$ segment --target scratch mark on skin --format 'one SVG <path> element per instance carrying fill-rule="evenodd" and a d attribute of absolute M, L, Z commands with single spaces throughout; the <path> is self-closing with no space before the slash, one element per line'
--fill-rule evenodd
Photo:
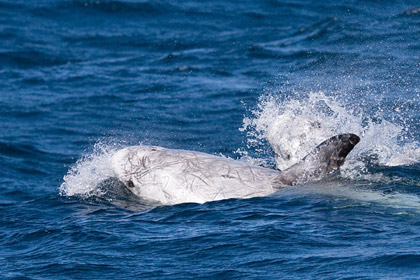
<path fill-rule="evenodd" d="M 207 182 L 197 175 L 193 174 L 189 174 L 192 176 L 198 179 L 204 183 L 205 185 L 210 186 Z"/>

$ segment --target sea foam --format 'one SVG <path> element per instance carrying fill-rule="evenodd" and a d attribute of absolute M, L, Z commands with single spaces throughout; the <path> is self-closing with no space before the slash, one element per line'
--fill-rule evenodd
<path fill-rule="evenodd" d="M 343 133 L 355 133 L 361 137 L 361 141 L 349 155 L 345 168 L 349 168 L 351 162 L 354 167 L 360 167 L 360 161 L 367 162 L 373 162 L 380 165 L 387 166 L 407 165 L 419 162 L 420 158 L 420 146 L 418 142 L 408 140 L 404 137 L 406 132 L 411 127 L 407 124 L 403 125 L 394 123 L 382 117 L 368 114 L 357 108 L 344 106 L 339 100 L 322 92 L 312 92 L 303 98 L 290 98 L 285 100 L 271 94 L 266 94 L 261 97 L 257 108 L 252 111 L 252 116 L 244 118 L 241 130 L 247 132 L 248 138 L 248 149 L 259 149 L 267 141 L 277 155 L 276 160 L 277 167 L 282 170 L 286 169 L 301 159 L 320 143 L 332 136 Z"/>

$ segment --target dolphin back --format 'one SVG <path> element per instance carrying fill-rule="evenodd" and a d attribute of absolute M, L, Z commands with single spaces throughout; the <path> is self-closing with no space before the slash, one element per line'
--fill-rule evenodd
<path fill-rule="evenodd" d="M 275 180 L 277 186 L 293 185 L 302 182 L 319 179 L 336 170 L 344 163 L 346 157 L 360 140 L 358 136 L 354 134 L 340 134 L 332 137 L 326 140 L 319 145 L 299 162 L 287 169 L 281 172 L 279 176 Z"/>

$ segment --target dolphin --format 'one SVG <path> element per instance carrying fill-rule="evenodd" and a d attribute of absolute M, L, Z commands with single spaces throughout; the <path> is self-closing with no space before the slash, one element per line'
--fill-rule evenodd
<path fill-rule="evenodd" d="M 112 156 L 111 161 L 112 168 L 117 178 L 135 195 L 144 199 L 166 205 L 170 205 L 188 202 L 200 203 L 231 198 L 246 198 L 267 196 L 284 187 L 322 178 L 334 171 L 339 169 L 348 154 L 360 140 L 357 135 L 348 133 L 334 136 L 324 141 L 300 161 L 287 169 L 282 171 L 253 165 L 228 158 L 192 151 L 171 149 L 155 146 L 132 146 L 119 150 Z"/>

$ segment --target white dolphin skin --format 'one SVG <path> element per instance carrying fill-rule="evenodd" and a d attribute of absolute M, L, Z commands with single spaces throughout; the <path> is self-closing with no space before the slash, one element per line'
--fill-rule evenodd
<path fill-rule="evenodd" d="M 153 146 L 131 146 L 118 151 L 114 154 L 111 160 L 112 167 L 118 179 L 134 194 L 144 199 L 170 205 L 187 202 L 203 203 L 209 201 L 233 198 L 248 198 L 268 195 L 283 187 L 308 180 L 321 178 L 339 168 L 347 155 L 359 141 L 359 137 L 353 134 L 343 134 L 332 137 L 322 143 L 298 163 L 287 169 L 282 171 L 255 166 L 231 159 L 194 151 L 176 150 Z"/>

